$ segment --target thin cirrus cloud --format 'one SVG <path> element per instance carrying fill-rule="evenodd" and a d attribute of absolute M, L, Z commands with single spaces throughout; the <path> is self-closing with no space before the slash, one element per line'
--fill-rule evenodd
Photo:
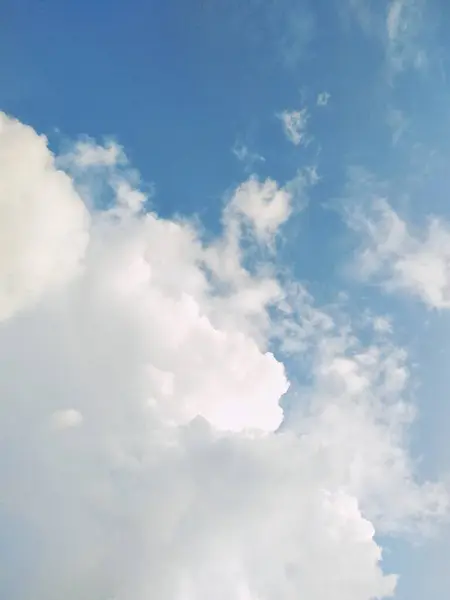
<path fill-rule="evenodd" d="M 240 141 L 236 141 L 236 142 L 232 148 L 232 152 L 237 159 L 243 164 L 245 171 L 249 172 L 253 170 L 256 164 L 261 162 L 265 162 L 265 158 L 257 153 L 250 150 L 248 146 Z"/>
<path fill-rule="evenodd" d="M 351 15 L 369 38 L 375 39 L 383 48 L 385 57 L 388 76 L 392 77 L 408 68 L 423 69 L 428 63 L 427 46 L 424 42 L 430 22 L 428 15 L 427 4 L 425 0 L 390 0 L 379 6 L 369 0 L 348 0 L 343 11 L 346 16 Z"/>
<path fill-rule="evenodd" d="M 421 41 L 423 24 L 426 20 L 424 17 L 426 6 L 425 0 L 393 0 L 389 5 L 386 18 L 387 48 L 388 56 L 394 70 L 401 71 L 407 66 L 412 66 L 416 68 L 421 68 L 425 66 L 427 61 L 427 57 L 426 52 Z"/>
<path fill-rule="evenodd" d="M 381 327 L 379 317 L 366 325 L 373 331 L 367 344 L 347 315 L 320 308 L 301 283 L 278 269 L 271 258 L 280 232 L 291 214 L 293 195 L 274 180 L 251 178 L 237 187 L 223 211 L 223 232 L 207 241 L 194 222 L 163 218 L 144 210 L 147 198 L 136 186 L 136 173 L 116 165 L 109 148 L 90 142 L 55 160 L 42 135 L 4 114 L 0 122 L 0 239 L 5 240 L 0 263 L 0 349 L 1 445 L 8 462 L 0 461 L 1 521 L 7 517 L 20 551 L 5 556 L 0 572 L 16 575 L 7 593 L 10 600 L 67 598 L 166 599 L 327 598 L 331 589 L 335 600 L 365 600 L 392 596 L 398 578 L 383 569 L 381 545 L 374 534 L 400 535 L 440 521 L 447 511 L 447 492 L 443 483 L 417 481 L 405 441 L 414 414 L 406 393 L 410 376 L 406 352 L 393 343 L 390 327 Z M 291 365 L 307 355 L 311 377 L 299 389 L 290 379 Z M 108 209 L 87 209 L 98 183 L 113 197 Z M 250 246 L 272 247 L 263 262 L 246 261 Z M 285 399 L 298 400 L 285 410 Z"/>
<path fill-rule="evenodd" d="M 316 102 L 317 106 L 323 107 L 327 106 L 330 100 L 331 96 L 331 94 L 327 92 L 322 92 L 317 95 L 317 97 Z"/>
<path fill-rule="evenodd" d="M 307 133 L 307 128 L 309 117 L 307 109 L 303 108 L 304 109 L 291 111 L 285 110 L 277 115 L 281 122 L 284 134 L 290 142 L 296 146 L 307 144 L 309 139 Z"/>

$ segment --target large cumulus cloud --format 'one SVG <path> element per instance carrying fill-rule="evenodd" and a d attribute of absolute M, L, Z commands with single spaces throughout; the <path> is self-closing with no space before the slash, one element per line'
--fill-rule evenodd
<path fill-rule="evenodd" d="M 56 163 L 45 142 L 30 128 L 2 114 L 0 122 L 0 533 L 2 556 L 0 592 L 12 600 L 92 599 L 242 600 L 251 599 L 366 600 L 393 595 L 396 577 L 383 572 L 375 531 L 394 532 L 446 511 L 446 495 L 439 484 L 420 485 L 415 480 L 403 437 L 412 413 L 403 397 L 408 375 L 404 354 L 382 334 L 364 347 L 350 330 L 319 310 L 300 286 L 279 276 L 267 261 L 246 261 L 243 247 L 267 245 L 270 257 L 277 231 L 290 214 L 290 195 L 274 182 L 252 179 L 240 186 L 224 210 L 223 233 L 211 241 L 193 223 L 163 219 L 144 209 L 145 200 L 121 150 L 111 145 L 103 149 L 85 141 Z M 311 373 L 304 387 L 289 386 L 285 365 L 269 349 L 308 350 Z M 110 209 L 87 211 L 95 191 L 104 186 L 115 199 Z M 288 397 L 290 409 L 283 417 L 282 399 Z"/>

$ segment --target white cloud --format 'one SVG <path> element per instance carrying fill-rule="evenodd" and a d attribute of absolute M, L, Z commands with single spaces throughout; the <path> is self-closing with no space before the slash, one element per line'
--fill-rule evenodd
<path fill-rule="evenodd" d="M 281 120 L 284 133 L 289 141 L 296 145 L 305 144 L 309 141 L 306 133 L 307 125 L 309 117 L 307 109 L 305 108 L 298 111 L 289 111 L 285 110 L 277 116 Z"/>
<path fill-rule="evenodd" d="M 374 318 L 373 323 L 374 330 L 380 333 L 392 333 L 392 324 L 390 319 L 386 317 L 383 317 L 379 316 Z"/>
<path fill-rule="evenodd" d="M 313 369 L 314 379 L 310 390 L 311 400 L 312 426 L 310 430 L 303 420 L 302 428 L 319 447 L 325 447 L 329 453 L 329 477 L 341 482 L 341 488 L 359 500 L 371 522 L 375 524 L 378 532 L 394 532 L 402 529 L 406 523 L 422 526 L 424 506 L 428 506 L 425 512 L 443 514 L 447 508 L 447 497 L 443 488 L 431 485 L 420 488 L 411 478 L 411 461 L 404 447 L 405 427 L 414 419 L 414 409 L 406 402 L 405 395 L 409 378 L 405 351 L 394 346 L 389 340 L 362 347 L 355 337 L 341 330 L 334 337 L 331 332 L 321 339 Z"/>
<path fill-rule="evenodd" d="M 51 416 L 51 423 L 52 427 L 58 430 L 70 428 L 79 426 L 82 422 L 83 418 L 80 412 L 76 410 L 72 409 L 67 409 L 63 410 L 58 410 L 54 412 Z"/>
<path fill-rule="evenodd" d="M 407 131 L 409 126 L 409 122 L 404 113 L 404 112 L 398 109 L 389 109 L 387 117 L 387 123 L 390 128 L 392 132 L 392 142 L 395 146 L 402 138 Z"/>
<path fill-rule="evenodd" d="M 139 189 L 141 182 L 139 173 L 129 165 L 129 161 L 122 148 L 114 141 L 106 141 L 104 145 L 98 144 L 93 140 L 85 136 L 82 140 L 77 141 L 70 149 L 56 158 L 56 166 L 64 170 L 72 177 L 79 194 L 83 196 L 86 205 L 93 210 L 98 209 L 102 205 L 97 200 L 106 197 L 113 192 L 115 204 L 113 211 L 116 216 L 122 216 L 126 213 L 137 213 L 143 210 L 148 200 L 148 194 L 154 192 L 153 186 L 147 186 L 147 195 Z"/>
<path fill-rule="evenodd" d="M 387 53 L 392 68 L 396 71 L 400 71 L 408 65 L 412 65 L 416 68 L 422 68 L 426 63 L 426 54 L 420 42 L 420 31 L 423 23 L 425 6 L 423 0 L 391 0 L 388 7 L 386 19 L 387 47 Z"/>
<path fill-rule="evenodd" d="M 430 308 L 445 309 L 450 307 L 450 228 L 446 223 L 437 218 L 430 219 L 424 232 L 413 233 L 408 226 L 390 206 L 385 199 L 376 199 L 369 214 L 359 210 L 348 214 L 348 224 L 363 237 L 363 251 L 359 254 L 358 265 L 359 274 L 364 278 L 373 279 L 380 282 L 392 291 L 399 290 L 416 296 Z"/>
<path fill-rule="evenodd" d="M 29 237 L 21 234 L 23 222 L 30 233 L 55 207 L 55 180 L 63 183 L 56 196 L 71 216 L 83 215 L 78 225 L 88 245 L 84 250 L 84 267 L 53 292 L 53 277 L 40 278 L 39 304 L 16 300 L 0 328 L 0 442 L 3 458 L 0 462 L 0 539 L 5 521 L 12 541 L 0 568 L 0 592 L 4 573 L 13 578 L 9 600 L 32 597 L 36 600 L 103 598 L 144 600 L 276 598 L 322 600 L 332 592 L 334 600 L 368 600 L 393 595 L 396 577 L 383 573 L 375 532 L 396 531 L 444 510 L 446 498 L 441 487 L 416 483 L 403 437 L 412 413 L 403 396 L 408 378 L 405 353 L 385 341 L 364 347 L 349 329 L 315 307 L 300 285 L 275 277 L 273 265 L 246 267 L 242 225 L 245 221 L 260 244 L 268 244 L 290 213 L 289 195 L 272 181 L 249 180 L 236 190 L 224 212 L 224 235 L 207 243 L 192 223 L 168 220 L 132 207 L 93 212 L 87 240 L 84 210 L 70 178 L 57 172 L 43 140 L 31 130 L 4 117 L 1 121 L 10 134 L 0 137 L 0 155 L 9 159 L 3 174 L 0 204 L 5 215 L 15 214 L 14 254 L 2 254 L 4 270 L 26 285 L 37 278 L 32 262 L 24 270 L 15 257 L 29 254 Z M 289 389 L 284 364 L 268 350 L 272 343 L 282 345 L 289 330 L 302 343 L 289 346 L 311 362 L 311 383 L 303 393 Z M 58 227 L 58 255 L 75 256 L 64 213 L 51 227 Z M 24 171 L 31 199 L 39 197 L 38 210 L 21 210 Z M 47 252 L 47 237 L 34 237 L 33 253 Z M 280 402 L 285 393 L 294 404 L 284 420 Z M 0 287 L 0 303 L 12 305 L 7 290 Z M 111 186 L 117 204 L 122 192 Z"/>
<path fill-rule="evenodd" d="M 388 8 L 387 17 L 387 29 L 388 37 L 390 41 L 395 41 L 398 36 L 400 35 L 401 31 L 406 29 L 405 24 L 406 23 L 402 23 L 402 13 L 405 4 L 403 0 L 392 0 Z"/>
<path fill-rule="evenodd" d="M 79 270 L 88 239 L 89 219 L 84 204 L 74 189 L 68 176 L 55 168 L 52 155 L 48 152 L 45 137 L 36 135 L 32 129 L 0 113 L 0 321 L 10 316 L 18 310 L 36 303 L 44 293 L 54 290 L 68 282 Z"/>
<path fill-rule="evenodd" d="M 349 15 L 354 18 L 366 34 L 373 35 L 377 26 L 376 12 L 373 8 L 373 3 L 369 0 L 347 0 L 346 4 L 339 2 L 337 5 L 341 12 L 341 16 L 346 19 Z"/>
<path fill-rule="evenodd" d="M 119 164 L 123 164 L 126 160 L 123 150 L 118 144 L 110 140 L 104 146 L 96 144 L 92 139 L 86 139 L 78 142 L 74 145 L 73 151 L 66 158 L 79 167 L 111 167 Z"/>
<path fill-rule="evenodd" d="M 233 153 L 239 161 L 243 163 L 246 171 L 251 171 L 256 163 L 265 161 L 264 157 L 254 152 L 250 151 L 247 145 L 246 145 L 241 142 L 236 142 L 232 149 Z"/>
<path fill-rule="evenodd" d="M 287 191 L 279 188 L 275 181 L 268 179 L 262 183 L 255 178 L 252 178 L 238 187 L 230 202 L 227 211 L 227 218 L 235 221 L 244 218 L 254 230 L 257 238 L 266 241 L 274 235 L 282 224 L 286 222 L 291 212 L 291 194 Z"/>
<path fill-rule="evenodd" d="M 427 65 L 428 59 L 424 46 L 426 4 L 426 0 L 388 0 L 385 8 L 370 0 L 348 0 L 347 6 L 353 16 L 367 35 L 376 39 L 383 47 L 386 58 L 387 72 L 389 77 L 394 76 L 405 69 L 411 67 L 420 69 Z"/>
<path fill-rule="evenodd" d="M 318 106 L 322 107 L 327 106 L 331 97 L 330 93 L 326 92 L 322 92 L 318 94 L 316 102 Z"/>

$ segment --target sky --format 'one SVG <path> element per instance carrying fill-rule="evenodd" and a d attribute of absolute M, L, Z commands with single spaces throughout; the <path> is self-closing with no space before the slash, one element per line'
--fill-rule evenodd
<path fill-rule="evenodd" d="M 14 600 L 348 600 L 448 598 L 450 537 L 449 361 L 450 357 L 450 136 L 449 4 L 441 0 L 138 0 L 104 2 L 41 0 L 2 0 L 0 18 L 0 596 Z"/>

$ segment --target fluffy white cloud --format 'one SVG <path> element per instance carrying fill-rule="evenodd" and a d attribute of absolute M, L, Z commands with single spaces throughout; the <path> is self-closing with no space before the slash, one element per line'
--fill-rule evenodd
<path fill-rule="evenodd" d="M 123 203 L 118 186 L 109 186 L 117 202 L 110 210 L 92 212 L 88 239 L 85 211 L 69 177 L 57 171 L 44 140 L 28 128 L 2 116 L 8 135 L 0 137 L 0 155 L 10 157 L 2 178 L 0 205 L 6 214 L 16 214 L 9 236 L 16 253 L 3 254 L 3 270 L 24 283 L 36 281 L 36 266 L 30 260 L 25 270 L 15 257 L 48 251 L 47 238 L 22 236 L 23 222 L 29 232 L 59 209 L 63 215 L 51 223 L 58 257 L 71 256 L 65 279 L 39 276 L 39 302 L 30 303 L 24 293 L 11 301 L 8 289 L 0 288 L 0 302 L 10 307 L 0 328 L 0 539 L 10 540 L 0 567 L 0 591 L 11 600 L 102 599 L 164 600 L 253 599 L 367 600 L 393 595 L 396 578 L 381 571 L 381 549 L 374 539 L 375 528 L 392 532 L 445 510 L 446 496 L 440 486 L 415 483 L 403 436 L 412 414 L 403 397 L 408 377 L 404 353 L 384 341 L 364 348 L 347 328 L 316 308 L 301 287 L 275 278 L 272 267 L 246 267 L 242 224 L 245 220 L 260 244 L 268 243 L 289 214 L 289 195 L 271 181 L 250 180 L 237 189 L 224 211 L 224 235 L 208 243 L 191 223 L 163 219 L 142 210 L 143 203 Z M 289 391 L 284 364 L 268 351 L 272 342 L 282 347 L 288 334 L 294 335 L 293 351 L 305 348 L 311 374 L 309 388 Z M 72 236 L 74 228 L 83 240 L 84 270 L 71 270 L 82 252 Z M 22 209 L 23 198 L 39 198 L 38 210 Z M 282 397 L 289 399 L 291 407 L 283 422 Z M 18 173 L 27 173 L 27 196 Z"/>
<path fill-rule="evenodd" d="M 316 441 L 317 446 L 328 451 L 328 478 L 358 500 L 366 513 L 379 532 L 396 532 L 414 524 L 420 528 L 424 525 L 424 515 L 445 514 L 448 504 L 445 489 L 439 485 L 418 486 L 411 476 L 413 468 L 404 443 L 405 429 L 415 416 L 413 408 L 406 400 L 406 389 L 409 378 L 405 352 L 385 340 L 363 348 L 354 337 L 341 332 L 336 336 L 329 333 L 318 345 L 318 352 L 313 368 L 313 385 L 308 390 L 311 406 L 310 429 L 303 419 L 301 423 L 302 431 L 307 431 L 311 442 Z"/>
<path fill-rule="evenodd" d="M 414 233 L 384 199 L 378 199 L 373 202 L 370 213 L 359 211 L 348 214 L 349 225 L 363 236 L 363 249 L 359 256 L 357 265 L 361 276 L 381 282 L 390 290 L 398 290 L 410 293 L 418 297 L 429 307 L 441 309 L 450 308 L 450 229 L 446 223 L 436 218 L 430 219 L 424 232 Z"/>
<path fill-rule="evenodd" d="M 261 241 L 266 241 L 272 237 L 289 217 L 291 210 L 291 194 L 287 191 L 278 187 L 275 181 L 268 179 L 264 182 L 260 182 L 255 178 L 251 178 L 240 186 L 235 192 L 227 208 L 225 216 L 230 229 L 242 219 L 246 221 L 254 231 L 257 238 Z"/>
<path fill-rule="evenodd" d="M 298 111 L 288 111 L 286 110 L 279 114 L 278 116 L 281 121 L 284 132 L 289 141 L 295 145 L 306 144 L 308 140 L 306 132 L 309 115 L 307 109 L 305 108 Z"/>
<path fill-rule="evenodd" d="M 37 136 L 32 129 L 0 113 L 0 321 L 10 316 L 17 310 L 30 305 L 39 300 L 42 294 L 68 282 L 79 269 L 88 240 L 89 219 L 84 204 L 74 189 L 68 176 L 55 168 L 53 158 L 47 149 L 46 140 L 43 136 Z"/>
<path fill-rule="evenodd" d="M 72 152 L 67 155 L 66 159 L 79 167 L 110 167 L 127 162 L 122 148 L 113 141 L 109 141 L 103 146 L 96 143 L 88 138 L 77 142 L 74 146 Z"/>

